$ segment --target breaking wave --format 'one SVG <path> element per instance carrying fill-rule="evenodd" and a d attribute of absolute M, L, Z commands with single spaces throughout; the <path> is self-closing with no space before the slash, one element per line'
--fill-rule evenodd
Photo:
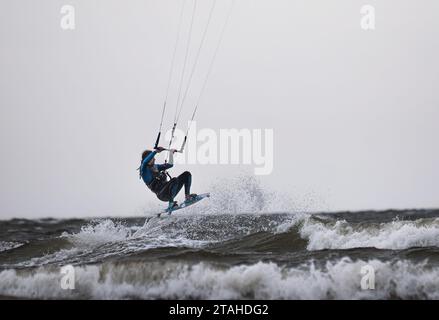
<path fill-rule="evenodd" d="M 439 218 L 425 218 L 412 221 L 401 221 L 397 220 L 386 223 L 378 223 L 356 224 L 349 223 L 344 220 L 324 223 L 311 219 L 306 220 L 300 230 L 300 236 L 308 241 L 307 249 L 312 250 L 335 249 L 346 249 L 372 247 L 380 249 L 401 250 L 416 247 L 439 247 Z"/>
<path fill-rule="evenodd" d="M 65 233 L 64 232 L 62 236 L 68 239 L 69 241 L 78 246 L 95 246 L 106 243 L 110 242 L 121 241 L 128 239 L 131 235 L 131 230 L 122 224 L 109 219 L 106 219 L 101 221 L 97 220 L 93 221 L 85 226 L 82 227 L 80 232 L 72 234 Z"/>
<path fill-rule="evenodd" d="M 60 288 L 61 274 L 57 268 L 40 268 L 36 270 L 5 270 L 0 273 L 0 295 L 17 297 L 50 299 L 55 298 L 75 299 L 79 298 L 94 299 L 439 299 L 439 269 L 430 269 L 423 263 L 415 264 L 408 261 L 384 262 L 378 260 L 354 261 L 344 258 L 334 262 L 327 262 L 322 268 L 310 263 L 294 268 L 287 268 L 274 263 L 258 263 L 250 265 L 242 265 L 225 268 L 202 263 L 192 265 L 176 263 L 134 263 L 121 265 L 110 263 L 99 265 L 75 267 L 75 290 L 64 290 Z M 361 268 L 366 265 L 372 266 L 376 270 L 375 290 L 362 290 L 360 285 L 361 281 Z"/>
<path fill-rule="evenodd" d="M 0 252 L 11 250 L 19 247 L 23 245 L 23 243 L 13 242 L 8 242 L 0 241 Z"/>
<path fill-rule="evenodd" d="M 403 250 L 413 248 L 426 248 L 439 247 L 439 218 L 425 218 L 414 220 L 398 220 L 382 223 L 350 223 L 344 220 L 324 221 L 311 215 L 265 214 L 225 215 L 184 215 L 150 220 L 142 226 L 130 226 L 108 219 L 92 221 L 75 233 L 63 233 L 59 238 L 64 239 L 65 243 L 58 243 L 53 239 L 54 249 L 41 256 L 36 256 L 17 264 L 22 267 L 35 267 L 53 264 L 73 264 L 102 262 L 112 257 L 124 257 L 134 254 L 147 254 L 148 250 L 168 248 L 189 248 L 229 253 L 232 248 L 236 252 L 260 252 L 269 248 L 271 252 L 292 252 L 328 250 L 343 250 L 359 248 L 372 248 L 390 250 Z M 20 243 L 1 243 L 1 250 L 20 249 Z"/>

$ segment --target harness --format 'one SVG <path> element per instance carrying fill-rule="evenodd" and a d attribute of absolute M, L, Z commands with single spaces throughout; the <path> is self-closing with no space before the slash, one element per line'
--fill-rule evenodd
<path fill-rule="evenodd" d="M 167 176 L 167 172 L 161 172 L 153 170 L 151 170 L 153 175 L 153 179 L 151 183 L 147 185 L 149 189 L 153 192 L 157 194 L 158 193 L 161 191 L 168 181 Z"/>
<path fill-rule="evenodd" d="M 168 179 L 166 178 L 173 179 L 167 171 L 160 171 L 152 169 L 151 170 L 153 177 L 153 179 L 151 183 L 147 184 L 147 187 L 153 192 L 157 194 L 161 191 L 168 181 Z M 142 177 L 142 172 L 141 167 L 138 168 L 139 174 L 139 179 L 143 178 Z"/>

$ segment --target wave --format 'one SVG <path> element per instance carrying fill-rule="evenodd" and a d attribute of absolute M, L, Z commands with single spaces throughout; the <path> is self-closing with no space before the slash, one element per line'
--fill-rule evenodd
<path fill-rule="evenodd" d="M 386 223 L 373 223 L 357 224 L 349 223 L 344 220 L 333 222 L 321 222 L 312 218 L 305 220 L 300 229 L 300 236 L 308 241 L 307 249 L 312 250 L 335 249 L 346 249 L 372 247 L 379 249 L 401 250 L 416 247 L 439 247 L 439 218 L 429 218 L 419 219 L 415 221 L 401 221 L 397 220 Z"/>
<path fill-rule="evenodd" d="M 359 223 L 327 218 L 323 219 L 319 215 L 299 214 L 280 214 L 195 214 L 173 215 L 158 219 L 150 219 L 143 226 L 136 221 L 103 219 L 90 221 L 74 232 L 64 232 L 59 236 L 29 242 L 24 245 L 18 242 L 0 242 L 0 264 L 1 268 L 34 267 L 48 265 L 100 263 L 114 258 L 127 259 L 132 255 L 148 259 L 150 251 L 152 256 L 162 249 L 167 250 L 167 259 L 178 256 L 178 248 L 191 248 L 197 252 L 202 250 L 206 254 L 233 254 L 242 261 L 245 254 L 247 263 L 253 263 L 258 258 L 275 258 L 277 262 L 287 261 L 285 253 L 306 258 L 314 256 L 324 257 L 316 251 L 327 250 L 343 250 L 361 248 L 371 248 L 389 250 L 403 250 L 413 248 L 439 248 L 439 218 L 422 218 L 414 220 L 396 220 L 381 223 L 368 221 Z M 351 257 L 362 258 L 351 250 L 351 254 L 343 253 Z M 10 257 L 6 251 L 14 249 L 14 255 Z"/>
<path fill-rule="evenodd" d="M 62 290 L 60 284 L 62 277 L 58 268 L 42 268 L 30 270 L 5 270 L 0 273 L 0 295 L 26 298 L 103 299 L 439 299 L 439 268 L 430 268 L 424 263 L 415 264 L 408 261 L 383 262 L 379 260 L 353 261 L 348 258 L 344 258 L 319 267 L 310 262 L 294 268 L 287 268 L 275 263 L 265 263 L 261 262 L 250 265 L 241 265 L 226 268 L 202 263 L 192 265 L 177 263 L 134 263 L 94 265 L 75 267 L 75 290 Z M 361 290 L 361 268 L 366 265 L 372 266 L 375 270 L 375 290 Z"/>
<path fill-rule="evenodd" d="M 8 242 L 0 241 L 0 252 L 2 252 L 18 248 L 24 245 L 23 243 L 15 242 Z"/>
<path fill-rule="evenodd" d="M 86 225 L 81 228 L 80 232 L 72 234 L 67 233 L 63 233 L 61 237 L 64 237 L 74 244 L 78 246 L 96 246 L 110 242 L 121 241 L 131 238 L 132 230 L 119 222 L 115 222 L 110 219 L 105 219 L 103 220 L 95 220 Z"/>
<path fill-rule="evenodd" d="M 211 242 L 197 238 L 197 234 L 193 229 L 184 227 L 195 220 L 186 218 L 177 223 L 169 219 L 151 221 L 142 227 L 134 226 L 128 226 L 120 222 L 109 219 L 93 220 L 84 226 L 77 232 L 71 233 L 65 232 L 60 236 L 46 241 L 46 248 L 48 253 L 39 256 L 35 256 L 35 250 L 32 256 L 19 263 L 6 265 L 10 267 L 35 267 L 47 265 L 83 264 L 100 262 L 107 259 L 115 257 L 121 257 L 155 248 L 174 247 L 174 248 L 183 247 L 197 248 Z M 49 248 L 54 247 L 53 243 L 57 243 L 59 239 L 64 241 L 56 246 L 57 250 L 50 252 Z"/>

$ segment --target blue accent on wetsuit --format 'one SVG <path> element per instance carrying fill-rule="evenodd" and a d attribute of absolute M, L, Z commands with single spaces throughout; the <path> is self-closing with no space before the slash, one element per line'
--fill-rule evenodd
<path fill-rule="evenodd" d="M 149 162 L 154 158 L 157 153 L 156 151 L 152 151 L 142 162 L 140 168 L 140 175 L 145 183 L 146 184 L 148 185 L 153 181 L 154 177 L 151 169 L 148 165 Z M 169 169 L 173 167 L 173 165 L 168 163 L 164 163 L 166 164 L 155 164 L 154 167 L 159 171 L 163 171 Z"/>

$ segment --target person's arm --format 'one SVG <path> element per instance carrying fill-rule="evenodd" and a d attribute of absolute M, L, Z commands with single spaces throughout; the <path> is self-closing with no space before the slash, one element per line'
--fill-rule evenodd
<path fill-rule="evenodd" d="M 174 150 L 170 150 L 169 155 L 169 159 L 168 163 L 163 164 L 159 165 L 157 165 L 157 169 L 160 171 L 166 170 L 172 168 L 173 166 L 174 158 L 173 160 L 174 153 L 176 150 L 172 149 Z"/>
<path fill-rule="evenodd" d="M 157 153 L 157 151 L 154 151 L 152 152 L 146 157 L 145 158 L 142 162 L 141 167 L 143 170 L 144 166 L 145 166 L 154 158 Z"/>

